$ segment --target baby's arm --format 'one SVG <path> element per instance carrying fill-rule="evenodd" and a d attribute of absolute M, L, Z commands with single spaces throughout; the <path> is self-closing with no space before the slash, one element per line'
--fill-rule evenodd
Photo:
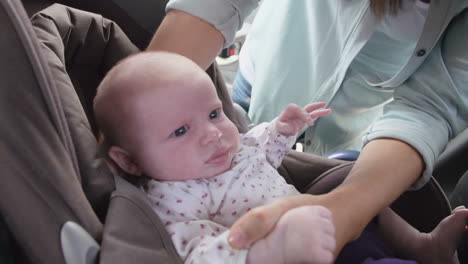
<path fill-rule="evenodd" d="M 200 182 L 190 180 L 178 182 L 160 182 L 152 180 L 148 182 L 146 192 L 151 202 L 153 209 L 161 220 L 170 236 L 174 246 L 184 263 L 245 263 L 247 255 L 247 250 L 239 250 L 231 248 L 227 241 L 229 226 L 212 220 L 218 216 L 217 206 L 210 206 L 211 200 L 206 190 Z"/>
<path fill-rule="evenodd" d="M 279 264 L 290 263 L 332 263 L 335 246 L 335 231 L 330 211 L 323 206 L 304 206 L 290 210 L 282 216 L 273 231 L 266 237 L 254 243 L 250 249 L 238 250 L 229 246 L 227 239 L 229 230 L 225 227 L 209 220 L 194 220 L 175 223 L 167 223 L 167 229 L 179 254 L 186 263 L 246 263 L 250 264 L 261 263 L 275 263 Z"/>
<path fill-rule="evenodd" d="M 266 155 L 267 160 L 274 168 L 278 168 L 284 157 L 290 150 L 296 140 L 296 134 L 303 129 L 305 125 L 313 125 L 315 119 L 331 112 L 331 109 L 319 109 L 326 106 L 326 103 L 322 102 L 308 105 L 303 108 L 293 104 L 290 104 L 280 116 L 269 123 L 263 123 L 256 126 L 246 133 L 241 136 L 241 141 L 243 145 L 254 146 L 262 150 Z"/>
<path fill-rule="evenodd" d="M 248 250 L 239 250 L 231 248 L 227 242 L 227 238 L 229 230 L 227 228 L 212 221 L 206 220 L 189 220 L 184 222 L 172 223 L 166 227 L 170 235 L 174 245 L 177 251 L 185 263 L 189 264 L 194 263 L 231 263 L 242 264 L 246 262 L 246 259 Z"/>
<path fill-rule="evenodd" d="M 276 128 L 279 133 L 286 136 L 290 136 L 295 135 L 304 128 L 305 125 L 312 126 L 314 125 L 314 120 L 319 117 L 329 114 L 331 111 L 331 109 L 321 109 L 328 104 L 324 102 L 320 102 L 316 103 L 310 104 L 302 108 L 297 105 L 293 104 L 289 104 L 276 120 Z"/>
<path fill-rule="evenodd" d="M 258 263 L 333 263 L 333 253 L 335 249 L 335 229 L 332 220 L 332 216 L 330 211 L 324 207 L 320 206 L 303 206 L 291 210 L 287 212 L 282 216 L 273 230 L 269 235 L 253 244 L 249 251 L 247 258 L 247 263 L 251 264 Z"/>

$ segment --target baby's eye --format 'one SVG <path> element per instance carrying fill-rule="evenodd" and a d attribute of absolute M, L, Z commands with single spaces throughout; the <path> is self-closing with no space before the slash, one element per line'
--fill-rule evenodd
<path fill-rule="evenodd" d="M 188 126 L 183 126 L 179 128 L 174 131 L 171 135 L 172 136 L 178 137 L 182 136 L 189 130 Z"/>
<path fill-rule="evenodd" d="M 215 109 L 217 110 L 213 110 L 209 115 L 210 120 L 211 119 L 215 119 L 219 117 L 220 111 L 220 109 Z"/>

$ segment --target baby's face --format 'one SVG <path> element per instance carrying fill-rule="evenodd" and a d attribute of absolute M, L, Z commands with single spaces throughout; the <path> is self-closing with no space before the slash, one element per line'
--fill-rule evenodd
<path fill-rule="evenodd" d="M 132 141 L 131 155 L 144 174 L 154 179 L 165 181 L 177 181 L 191 179 L 209 178 L 230 169 L 232 160 L 239 147 L 239 134 L 237 128 L 223 113 L 221 101 L 219 100 L 211 80 L 206 76 L 199 74 L 185 80 L 179 80 L 175 83 L 161 89 L 145 89 L 144 94 L 138 96 L 135 110 L 134 131 Z"/>

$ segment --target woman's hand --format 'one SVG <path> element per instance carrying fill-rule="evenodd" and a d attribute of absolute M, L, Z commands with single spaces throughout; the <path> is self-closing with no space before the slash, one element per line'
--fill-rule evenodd
<path fill-rule="evenodd" d="M 294 208 L 304 205 L 310 205 L 319 204 L 320 196 L 316 196 L 307 194 L 301 194 L 282 198 L 277 200 L 271 204 L 254 208 L 237 220 L 231 228 L 230 235 L 228 239 L 231 246 L 235 248 L 248 248 L 254 242 L 264 237 L 271 232 L 277 222 L 284 213 Z"/>

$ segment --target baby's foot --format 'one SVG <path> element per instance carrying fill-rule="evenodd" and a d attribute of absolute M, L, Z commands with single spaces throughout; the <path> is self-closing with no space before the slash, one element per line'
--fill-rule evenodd
<path fill-rule="evenodd" d="M 458 207 L 453 211 L 451 215 L 442 220 L 432 232 L 428 234 L 426 242 L 427 244 L 426 250 L 419 255 L 423 257 L 419 260 L 424 264 L 429 263 L 429 264 L 436 263 L 459 263 L 457 257 L 456 251 L 463 235 L 468 221 L 468 210 L 464 207 Z"/>

